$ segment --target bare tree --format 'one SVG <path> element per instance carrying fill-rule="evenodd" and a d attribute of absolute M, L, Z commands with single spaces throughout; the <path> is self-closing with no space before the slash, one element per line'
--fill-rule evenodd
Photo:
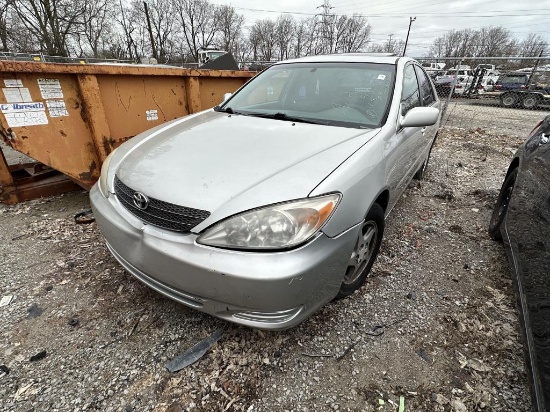
<path fill-rule="evenodd" d="M 244 16 L 238 14 L 232 6 L 224 5 L 215 9 L 215 19 L 218 30 L 215 42 L 219 49 L 233 52 L 233 54 L 237 54 L 237 43 L 240 38 L 244 21 Z"/>
<path fill-rule="evenodd" d="M 475 34 L 476 41 L 475 48 L 472 52 L 472 55 L 483 56 L 507 56 L 514 52 L 515 46 L 515 42 L 509 29 L 497 26 L 498 27 L 485 27 L 479 30 Z"/>
<path fill-rule="evenodd" d="M 105 53 L 109 46 L 110 40 L 113 35 L 113 29 L 110 18 L 114 12 L 112 2 L 108 0 L 97 0 L 94 2 L 85 3 L 84 13 L 82 17 L 82 25 L 75 34 L 80 56 L 91 56 L 95 58 L 105 57 Z"/>
<path fill-rule="evenodd" d="M 494 57 L 503 56 L 511 56 L 518 53 L 518 44 L 517 40 L 513 38 L 511 32 L 507 28 L 501 27 L 487 27 L 477 30 L 468 29 L 458 30 L 451 30 L 433 41 L 428 54 L 431 57 L 457 57 L 480 56 Z"/>
<path fill-rule="evenodd" d="M 276 21 L 274 30 L 275 32 L 275 42 L 277 46 L 278 50 L 278 54 L 279 60 L 287 59 L 290 55 L 294 38 L 295 28 L 295 23 L 293 18 L 289 15 L 280 15 Z"/>
<path fill-rule="evenodd" d="M 367 19 L 363 16 L 355 14 L 351 17 L 348 17 L 344 15 L 339 18 L 336 24 L 336 30 L 337 34 L 335 51 L 347 53 L 352 52 L 357 52 L 365 48 L 370 38 L 371 26 L 367 23 Z"/>
<path fill-rule="evenodd" d="M 542 53 L 544 54 L 548 49 L 548 45 L 544 38 L 538 34 L 530 33 L 524 40 L 519 43 L 518 52 L 519 50 L 518 56 L 525 57 L 538 56 Z"/>
<path fill-rule="evenodd" d="M 538 34 L 530 33 L 524 40 L 519 43 L 518 48 L 518 55 L 522 57 L 538 57 L 544 55 L 548 49 L 548 45 L 544 38 Z M 523 63 L 527 65 L 533 65 L 537 64 L 537 59 L 523 61 Z"/>
<path fill-rule="evenodd" d="M 320 54 L 325 53 L 324 40 L 321 36 L 321 27 L 319 24 L 318 19 L 316 17 L 305 20 L 304 33 L 304 45 L 303 49 L 304 51 L 303 55 L 316 55 Z"/>
<path fill-rule="evenodd" d="M 10 10 L 10 5 L 11 1 L 7 0 L 0 0 L 0 40 L 2 51 L 9 51 L 9 40 L 8 42 L 9 37 L 8 32 L 9 34 L 9 22 L 8 22 Z"/>
<path fill-rule="evenodd" d="M 478 43 L 478 36 L 477 32 L 471 29 L 464 29 L 462 30 L 452 30 L 446 33 L 435 41 L 434 44 L 437 44 L 438 51 L 442 51 L 442 54 L 447 57 L 462 57 L 475 54 L 476 47 Z"/>
<path fill-rule="evenodd" d="M 169 61 L 172 55 L 174 47 L 173 34 L 175 30 L 177 23 L 175 16 L 174 3 L 170 0 L 149 0 L 145 1 L 139 0 L 135 0 L 133 6 L 135 13 L 141 18 L 137 21 L 148 21 L 147 29 L 151 54 L 158 62 L 165 63 Z"/>
<path fill-rule="evenodd" d="M 305 51 L 306 47 L 307 37 L 307 20 L 303 19 L 294 24 L 295 29 L 294 38 L 293 53 L 293 57 L 298 57 L 302 56 Z"/>
<path fill-rule="evenodd" d="M 241 33 L 238 38 L 235 39 L 234 45 L 231 51 L 238 62 L 247 62 L 253 60 L 251 45 L 247 40 L 243 33 Z"/>
<path fill-rule="evenodd" d="M 430 47 L 430 50 L 428 54 L 430 57 L 434 57 L 438 58 L 445 57 L 444 52 L 444 48 L 445 48 L 444 44 L 444 40 L 442 37 L 438 37 L 433 43 Z"/>
<path fill-rule="evenodd" d="M 121 33 L 115 33 L 114 36 L 110 40 L 108 45 L 108 49 L 104 50 L 104 56 L 102 57 L 122 60 L 133 60 L 133 54 L 129 52 L 127 41 L 127 38 Z"/>
<path fill-rule="evenodd" d="M 218 30 L 214 17 L 215 15 L 215 9 L 213 5 L 206 0 L 173 0 L 174 9 L 182 29 L 185 41 L 194 59 L 198 60 L 198 50 L 201 48 L 206 48 L 212 45 L 215 36 Z"/>
<path fill-rule="evenodd" d="M 402 39 L 389 39 L 388 41 L 382 44 L 372 44 L 367 48 L 369 52 L 380 53 L 392 53 L 399 56 L 403 54 L 403 51 L 405 43 Z"/>
<path fill-rule="evenodd" d="M 251 28 L 249 39 L 253 53 L 253 59 L 256 60 L 269 61 L 275 56 L 275 22 L 269 19 L 265 19 L 263 20 L 257 20 Z"/>
<path fill-rule="evenodd" d="M 65 56 L 69 55 L 70 44 L 71 36 L 74 36 L 82 24 L 86 1 L 84 0 L 13 0 L 13 7 L 22 23 L 28 31 L 28 33 L 36 38 L 42 50 L 50 55 Z"/>

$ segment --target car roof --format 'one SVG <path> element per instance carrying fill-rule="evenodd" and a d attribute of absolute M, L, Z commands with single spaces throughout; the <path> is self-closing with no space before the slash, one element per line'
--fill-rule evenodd
<path fill-rule="evenodd" d="M 401 59 L 414 61 L 414 59 L 406 57 L 402 57 L 389 53 L 340 53 L 342 54 L 319 55 L 304 57 L 282 61 L 275 63 L 276 64 L 295 63 L 338 62 L 369 63 L 382 63 L 395 65 Z"/>

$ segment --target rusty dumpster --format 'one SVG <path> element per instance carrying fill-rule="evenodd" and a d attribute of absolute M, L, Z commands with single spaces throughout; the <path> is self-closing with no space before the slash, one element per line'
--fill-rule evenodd
<path fill-rule="evenodd" d="M 225 93 L 235 91 L 256 73 L 245 71 L 208 70 L 136 65 L 100 65 L 59 64 L 13 61 L 0 61 L 0 133 L 5 144 L 39 162 L 9 165 L 0 147 L 0 202 L 13 203 L 45 195 L 67 191 L 75 184 L 88 190 L 98 179 L 102 162 L 111 151 L 123 142 L 141 132 L 169 120 L 210 108 L 221 102 Z M 54 176 L 55 170 L 65 176 Z"/>

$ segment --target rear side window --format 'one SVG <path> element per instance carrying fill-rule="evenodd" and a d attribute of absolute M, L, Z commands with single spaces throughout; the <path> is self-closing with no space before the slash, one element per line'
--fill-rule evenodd
<path fill-rule="evenodd" d="M 421 68 L 415 65 L 415 70 L 417 75 L 421 93 L 421 98 L 422 106 L 428 106 L 432 104 L 435 100 L 434 92 L 432 86 L 432 85 L 427 76 Z"/>
<path fill-rule="evenodd" d="M 498 80 L 499 85 L 500 84 L 523 84 L 527 82 L 528 77 L 523 75 L 518 76 L 506 75 L 505 76 L 501 76 Z"/>

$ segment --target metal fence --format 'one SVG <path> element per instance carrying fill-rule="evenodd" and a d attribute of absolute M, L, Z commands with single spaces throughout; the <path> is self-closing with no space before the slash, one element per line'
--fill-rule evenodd
<path fill-rule="evenodd" d="M 444 125 L 464 128 L 499 129 L 504 134 L 520 136 L 526 136 L 536 123 L 550 112 L 550 57 L 469 57 L 467 58 L 418 58 L 434 82 L 438 95 L 444 103 Z"/>
<path fill-rule="evenodd" d="M 111 59 L 87 57 L 75 57 L 53 56 L 40 53 L 21 53 L 0 51 L 0 60 L 19 61 L 29 61 L 40 62 L 61 63 L 83 64 L 106 63 L 122 63 L 133 64 L 134 62 L 130 60 Z"/>

